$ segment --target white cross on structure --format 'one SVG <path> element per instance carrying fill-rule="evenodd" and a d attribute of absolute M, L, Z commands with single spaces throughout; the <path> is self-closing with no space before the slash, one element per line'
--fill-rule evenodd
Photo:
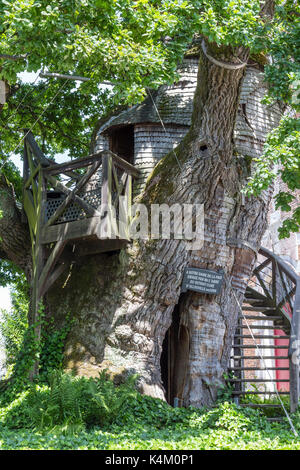
<path fill-rule="evenodd" d="M 0 104 L 5 104 L 6 100 L 6 86 L 4 81 L 2 80 L 0 80 Z"/>

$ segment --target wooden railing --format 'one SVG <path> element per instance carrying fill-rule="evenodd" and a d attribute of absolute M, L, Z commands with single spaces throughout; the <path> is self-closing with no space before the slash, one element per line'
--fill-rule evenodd
<path fill-rule="evenodd" d="M 129 240 L 130 208 L 132 200 L 132 179 L 138 176 L 139 171 L 131 164 L 109 151 L 104 151 L 65 163 L 57 164 L 45 156 L 37 144 L 31 132 L 25 131 L 24 142 L 23 205 L 29 224 L 32 246 L 33 271 L 32 292 L 32 309 L 36 314 L 40 299 L 67 266 L 68 262 L 63 262 L 55 269 L 69 240 L 84 240 L 84 243 L 89 243 L 89 238 L 99 238 L 99 233 L 108 233 L 105 226 L 109 223 L 108 217 L 109 205 L 113 208 L 121 228 L 121 238 L 119 232 L 115 236 L 123 241 Z M 108 246 L 103 242 L 102 252 Z M 118 244 L 114 243 L 113 247 L 118 250 Z"/>
<path fill-rule="evenodd" d="M 87 157 L 64 163 L 58 164 L 46 158 L 37 145 L 31 133 L 25 137 L 24 166 L 24 207 L 32 227 L 36 225 L 36 217 L 39 210 L 39 202 L 44 206 L 41 216 L 41 222 L 44 230 L 54 225 L 102 215 L 101 210 L 101 205 L 111 205 L 118 215 L 119 211 L 118 205 L 121 196 L 131 204 L 132 194 L 132 178 L 138 176 L 139 172 L 136 168 L 126 161 L 109 151 L 103 151 Z"/>
<path fill-rule="evenodd" d="M 299 400 L 299 374 L 300 330 L 300 278 L 290 266 L 281 258 L 266 248 L 261 248 L 259 252 L 265 259 L 260 265 L 255 268 L 254 273 L 267 298 L 272 299 L 275 311 L 283 317 L 285 326 L 285 330 L 289 337 L 289 347 L 288 351 L 290 378 L 290 404 L 292 412 L 296 410 Z"/>
<path fill-rule="evenodd" d="M 261 312 L 272 317 L 277 316 L 281 319 L 281 323 L 289 341 L 288 351 L 290 382 L 290 405 L 292 413 L 296 410 L 299 400 L 299 362 L 300 340 L 300 278 L 284 260 L 266 248 L 261 248 L 259 251 L 260 258 L 259 263 L 254 270 L 252 278 L 247 288 L 245 299 L 251 299 L 252 309 L 259 311 L 259 306 L 262 307 Z"/>

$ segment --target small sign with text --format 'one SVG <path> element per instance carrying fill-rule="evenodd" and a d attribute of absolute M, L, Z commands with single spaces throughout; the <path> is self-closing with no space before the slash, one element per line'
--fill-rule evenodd
<path fill-rule="evenodd" d="M 187 290 L 191 290 L 196 292 L 210 294 L 218 294 L 220 291 L 224 277 L 224 273 L 222 271 L 218 272 L 210 270 L 189 267 L 185 269 L 181 292 L 186 292 Z"/>

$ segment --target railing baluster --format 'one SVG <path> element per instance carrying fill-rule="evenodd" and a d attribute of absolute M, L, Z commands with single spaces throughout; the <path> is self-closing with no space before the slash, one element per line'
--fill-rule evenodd
<path fill-rule="evenodd" d="M 103 157 L 102 164 L 102 180 L 101 197 L 101 201 L 103 205 L 111 205 L 112 197 L 111 190 L 112 192 L 112 159 L 110 155 L 106 155 Z"/>
<path fill-rule="evenodd" d="M 272 297 L 275 301 L 276 306 L 277 304 L 277 273 L 276 264 L 274 260 L 272 260 Z"/>

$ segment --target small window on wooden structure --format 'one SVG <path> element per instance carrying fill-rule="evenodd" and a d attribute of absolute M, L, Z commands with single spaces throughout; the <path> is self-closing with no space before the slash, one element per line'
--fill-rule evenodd
<path fill-rule="evenodd" d="M 111 130 L 109 134 L 109 149 L 114 153 L 122 158 L 132 164 L 134 163 L 134 125 L 127 125 L 129 126 L 124 126 Z"/>
<path fill-rule="evenodd" d="M 165 394 L 167 402 L 171 405 L 176 406 L 182 406 L 182 403 L 185 385 L 187 377 L 189 356 L 189 333 L 187 327 L 182 324 L 180 320 L 180 308 L 182 304 L 182 297 L 181 297 L 178 304 L 175 306 L 172 319 L 172 323 L 165 336 L 162 347 L 161 362 L 160 360 L 162 381 L 165 389 Z"/>

